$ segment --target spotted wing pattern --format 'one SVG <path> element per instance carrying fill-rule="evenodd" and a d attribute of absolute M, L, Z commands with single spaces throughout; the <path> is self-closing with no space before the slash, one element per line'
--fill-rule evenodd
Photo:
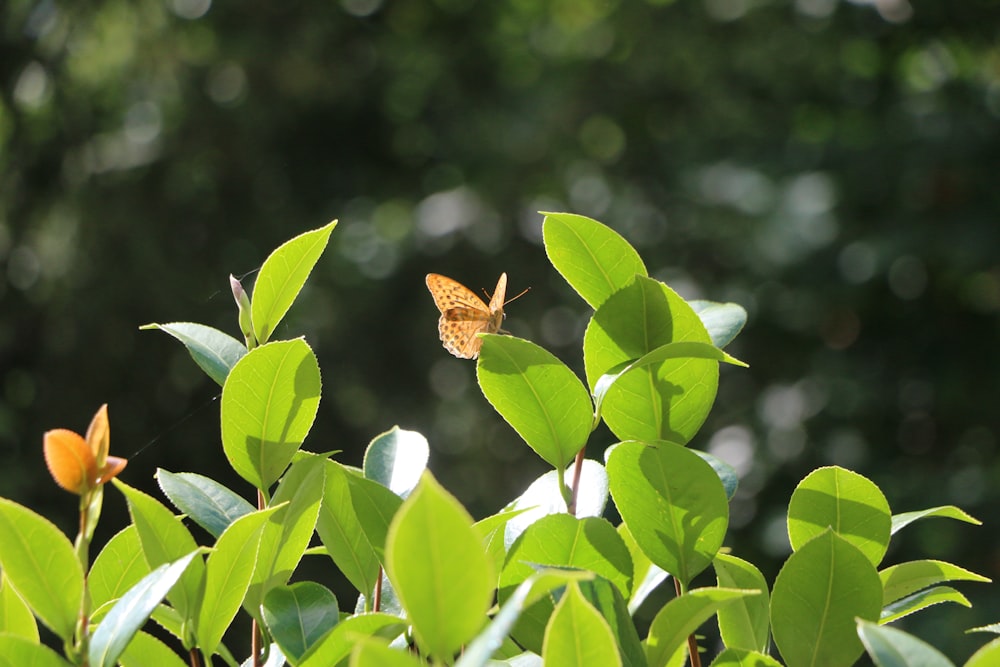
<path fill-rule="evenodd" d="M 481 340 L 477 337 L 478 333 L 494 333 L 499 331 L 503 316 L 503 306 L 506 290 L 507 277 L 505 273 L 501 276 L 488 306 L 473 292 L 458 282 L 440 274 L 428 274 L 426 278 L 427 285 L 441 314 L 439 321 L 439 335 L 445 349 L 458 358 L 477 359 L 481 346 Z"/>

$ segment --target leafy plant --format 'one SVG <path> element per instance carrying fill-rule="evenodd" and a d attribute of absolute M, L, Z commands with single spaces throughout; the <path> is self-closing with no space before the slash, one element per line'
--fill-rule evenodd
<path fill-rule="evenodd" d="M 89 565 L 89 542 L 100 513 L 104 485 L 126 465 L 108 454 L 108 412 L 101 408 L 85 438 L 61 429 L 45 435 L 46 458 L 57 484 L 80 496 L 81 528 L 75 546 L 41 515 L 0 498 L 0 665 L 165 665 L 240 664 L 222 640 L 240 609 L 254 620 L 244 665 L 565 665 L 701 665 L 697 631 L 715 617 L 724 646 L 712 665 L 778 665 L 770 639 L 786 665 L 851 665 L 866 649 L 877 665 L 951 665 L 937 650 L 887 624 L 940 602 L 970 604 L 948 581 L 988 581 L 953 564 L 930 560 L 883 564 L 892 536 L 913 522 L 937 517 L 979 524 L 957 507 L 941 507 L 894 515 L 876 484 L 840 467 L 820 468 L 801 481 L 788 503 L 790 555 L 771 587 L 756 567 L 723 548 L 737 476 L 723 461 L 689 448 L 716 396 L 719 363 L 746 366 L 723 350 L 743 326 L 747 313 L 736 304 L 690 303 L 648 274 L 637 252 L 610 228 L 582 216 L 554 213 L 546 214 L 542 236 L 552 265 L 594 310 L 583 340 L 584 380 L 543 347 L 518 337 L 484 333 L 476 373 L 484 397 L 532 450 L 553 468 L 497 513 L 478 521 L 426 470 L 431 448 L 421 434 L 395 427 L 371 440 L 360 468 L 304 448 L 323 391 L 319 363 L 305 339 L 271 340 L 326 245 L 334 223 L 292 239 L 267 257 L 250 295 L 231 277 L 242 340 L 194 322 L 147 325 L 179 339 L 203 371 L 222 386 L 221 445 L 232 468 L 258 491 L 251 501 L 197 472 L 157 471 L 160 489 L 175 509 L 116 479 L 113 483 L 128 502 L 132 523 L 109 541 Z M 305 553 L 321 554 L 358 590 L 358 601 L 341 601 L 316 581 L 289 582 Z M 669 579 L 675 591 L 642 636 L 632 616 L 650 593 Z M 585 458 L 586 445 L 602 421 L 619 441 L 606 448 L 602 462 Z M 1000 659 L 1000 640 L 994 640 L 965 664 L 980 667 Z M 62 656 L 39 643 L 37 618 L 63 641 Z M 150 618 L 176 640 L 182 655 L 143 629 Z M 198 523 L 215 541 L 198 545 L 184 521 Z M 618 526 L 603 517 L 610 499 L 622 519 Z M 694 585 L 711 569 L 716 586 Z"/>

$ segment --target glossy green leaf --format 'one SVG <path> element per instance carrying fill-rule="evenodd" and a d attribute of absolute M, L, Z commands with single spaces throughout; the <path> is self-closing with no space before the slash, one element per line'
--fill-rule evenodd
<path fill-rule="evenodd" d="M 444 490 L 429 473 L 425 473 L 417 487 L 396 513 L 386 539 L 385 562 L 386 572 L 413 625 L 415 637 L 430 655 L 441 659 L 450 658 L 484 626 L 487 612 L 492 602 L 495 577 L 480 537 L 474 529 L 472 519 L 458 501 Z"/>
<path fill-rule="evenodd" d="M 477 366 L 477 376 L 484 395 L 497 411 L 541 458 L 557 469 L 566 467 L 587 442 L 593 421 L 593 407 L 587 389 L 573 372 L 552 354 L 531 342 L 511 336 L 488 335 L 483 337 L 483 344 Z"/>
<path fill-rule="evenodd" d="M 342 465 L 328 459 L 324 464 L 326 473 L 322 505 L 316 527 L 317 532 L 330 557 L 350 583 L 360 592 L 369 597 L 374 588 L 379 568 L 379 561 L 366 536 L 353 505 L 348 478 L 352 473 L 346 471 Z"/>
<path fill-rule="evenodd" d="M 700 300 L 693 300 L 688 302 L 691 307 L 698 315 L 710 336 L 712 344 L 722 349 L 731 342 L 737 336 L 744 326 L 747 320 L 747 311 L 741 306 L 734 303 L 722 303 Z"/>
<path fill-rule="evenodd" d="M 0 570 L 0 634 L 8 634 L 20 637 L 37 643 L 39 638 L 37 624 L 31 610 L 27 604 L 13 588 L 4 573 Z"/>
<path fill-rule="evenodd" d="M 175 507 L 217 539 L 233 521 L 254 511 L 254 507 L 239 495 L 212 479 L 198 474 L 186 472 L 174 473 L 158 468 L 156 474 L 157 481 L 161 489 Z"/>
<path fill-rule="evenodd" d="M 746 597 L 718 611 L 718 620 L 721 637 L 727 647 L 744 649 L 752 651 L 766 652 L 769 645 L 769 599 L 767 583 L 763 575 L 753 564 L 731 555 L 719 553 L 713 562 L 719 587 L 749 590 L 759 590 L 761 594 Z"/>
<path fill-rule="evenodd" d="M 955 506 L 940 506 L 924 510 L 902 513 L 892 516 L 892 527 L 891 531 L 893 535 L 912 522 L 928 518 L 948 518 L 957 520 L 976 525 L 981 525 L 982 522 Z"/>
<path fill-rule="evenodd" d="M 87 581 L 93 609 L 97 609 L 106 603 L 119 598 L 151 571 L 144 557 L 136 526 L 133 524 L 128 526 L 110 539 L 94 560 Z"/>
<path fill-rule="evenodd" d="M 412 655 L 404 649 L 394 648 L 375 640 L 362 638 L 356 643 L 349 662 L 350 667 L 425 667 L 425 663 Z"/>
<path fill-rule="evenodd" d="M 982 632 L 1000 635 L 1000 623 L 992 623 L 983 626 L 979 626 L 966 630 L 967 633 Z"/>
<path fill-rule="evenodd" d="M 768 655 L 758 652 L 741 649 L 728 648 L 719 654 L 712 662 L 710 667 L 782 667 L 781 663 Z"/>
<path fill-rule="evenodd" d="M 593 308 L 597 309 L 611 295 L 627 285 L 638 275 L 646 276 L 647 272 L 640 256 L 630 244 L 614 230 L 595 220 L 579 215 L 564 213 L 544 213 L 542 232 L 546 253 L 551 263 L 576 292 Z"/>
<path fill-rule="evenodd" d="M 0 634 L 0 667 L 72 667 L 70 663 L 46 646 L 19 636 L 7 634 Z"/>
<path fill-rule="evenodd" d="M 963 667 L 994 667 L 1000 663 L 1000 639 L 996 639 L 977 650 L 975 654 L 969 658 Z"/>
<path fill-rule="evenodd" d="M 507 544 L 505 540 L 506 527 L 511 520 L 526 512 L 526 510 L 514 509 L 489 516 L 475 523 L 474 528 L 482 540 L 495 572 L 501 571 L 507 552 Z"/>
<path fill-rule="evenodd" d="M 652 443 L 622 442 L 609 453 L 607 465 L 611 494 L 620 513 L 640 548 L 659 567 L 675 576 L 685 585 L 712 562 L 722 543 L 728 523 L 728 504 L 724 488 L 714 470 L 701 457 L 682 446 L 665 442 Z"/>
<path fill-rule="evenodd" d="M 629 612 L 627 602 L 621 591 L 614 583 L 603 577 L 599 576 L 578 582 L 580 591 L 590 604 L 599 611 L 610 627 L 624 667 L 646 667 L 645 651 L 636 629 L 636 624 Z"/>
<path fill-rule="evenodd" d="M 384 613 L 366 613 L 348 617 L 341 621 L 309 649 L 297 667 L 329 667 L 339 664 L 349 656 L 358 637 L 377 637 L 389 642 L 400 635 L 407 629 L 407 623 L 403 619 Z"/>
<path fill-rule="evenodd" d="M 287 583 L 309 544 L 317 522 L 325 484 L 325 459 L 319 456 L 310 456 L 295 462 L 282 479 L 270 504 L 278 510 L 271 520 L 264 524 L 256 565 L 244 603 L 244 608 L 252 615 L 257 617 L 265 596 L 271 588 Z M 276 507 L 286 502 L 286 507 Z"/>
<path fill-rule="evenodd" d="M 339 610 L 336 598 L 327 588 L 315 582 L 305 581 L 285 586 L 277 587 L 269 591 L 264 600 L 263 607 L 263 616 L 271 635 L 286 657 L 294 664 L 300 660 L 307 650 L 336 625 L 339 619 Z"/>
<path fill-rule="evenodd" d="M 634 614 L 650 594 L 660 586 L 670 575 L 665 571 L 653 563 L 639 547 L 625 523 L 621 523 L 616 529 L 629 551 L 633 564 L 633 583 L 628 602 L 629 613 Z"/>
<path fill-rule="evenodd" d="M 736 493 L 738 487 L 739 477 L 734 468 L 724 461 L 708 453 L 698 450 L 692 450 L 710 465 L 716 473 L 723 485 L 728 500 L 732 501 Z"/>
<path fill-rule="evenodd" d="M 166 563 L 157 567 L 126 593 L 114 606 L 97 627 L 91 636 L 88 655 L 91 667 L 113 667 L 135 634 L 145 623 L 154 610 L 173 587 L 177 584 L 187 568 L 194 562 L 200 562 L 198 549 L 171 563 Z"/>
<path fill-rule="evenodd" d="M 865 649 L 877 667 L 954 667 L 953 663 L 935 648 L 923 641 L 903 631 L 860 620 L 857 623 L 857 633 L 864 645 Z"/>
<path fill-rule="evenodd" d="M 385 542 L 390 523 L 403 502 L 401 498 L 382 485 L 353 474 L 347 474 L 347 479 L 351 500 L 358 523 L 375 555 L 380 562 L 384 560 Z"/>
<path fill-rule="evenodd" d="M 878 575 L 868 556 L 837 533 L 829 529 L 801 547 L 786 560 L 773 585 L 770 615 L 774 641 L 788 665 L 824 664 L 829 665 L 852 665 L 863 650 L 855 629 L 855 618 L 876 621 L 881 607 L 882 590 Z"/>
<path fill-rule="evenodd" d="M 623 665 L 610 627 L 603 617 L 582 595 L 576 582 L 571 582 L 553 612 L 545 631 L 542 655 L 546 664 L 584 667 L 598 665 L 613 667 Z"/>
<path fill-rule="evenodd" d="M 687 359 L 705 359 L 729 363 L 740 366 L 746 367 L 746 364 L 711 344 L 699 342 L 676 342 L 666 344 L 659 347 L 631 362 L 624 362 L 613 368 L 599 378 L 594 384 L 595 411 L 598 415 L 602 414 L 603 401 L 618 380 L 634 370 L 656 366 L 668 360 Z"/>
<path fill-rule="evenodd" d="M 887 568 L 879 573 L 883 586 L 883 604 L 889 604 L 921 589 L 947 581 L 966 581 L 989 582 L 987 578 L 947 562 L 934 560 L 921 560 L 906 562 Z"/>
<path fill-rule="evenodd" d="M 646 655 L 649 667 L 664 667 L 677 651 L 683 648 L 689 635 L 693 634 L 698 628 L 721 608 L 745 597 L 759 595 L 757 591 L 715 588 L 700 588 L 691 590 L 667 603 L 656 615 L 650 625 L 649 632 L 646 642 Z"/>
<path fill-rule="evenodd" d="M 707 415 L 716 395 L 719 369 L 717 360 L 693 358 L 687 355 L 632 370 L 616 380 L 604 396 L 601 406 L 601 417 L 620 440 L 668 440 L 685 443 L 697 432 Z M 594 314 L 584 335 L 584 363 L 589 385 L 595 392 L 598 380 L 606 374 L 622 371 L 627 365 L 670 343 L 687 342 L 710 344 L 710 339 L 701 321 L 688 304 L 669 287 L 649 278 L 637 277 L 634 282 L 612 295 Z"/>
<path fill-rule="evenodd" d="M 835 466 L 818 468 L 803 479 L 793 493 L 788 506 L 788 531 L 792 548 L 796 549 L 831 528 L 867 556 L 874 566 L 880 562 L 888 547 L 891 525 L 891 513 L 887 500 L 875 484 L 857 473 Z"/>
<path fill-rule="evenodd" d="M 70 541 L 54 524 L 29 509 L 6 498 L 0 498 L 0 565 L 6 578 L 41 621 L 63 640 L 68 641 L 72 638 L 83 593 L 83 572 Z"/>
<path fill-rule="evenodd" d="M 215 652 L 225 632 L 241 606 L 257 562 L 258 551 L 265 523 L 276 513 L 275 507 L 248 514 L 232 522 L 221 535 L 207 558 L 205 584 L 195 630 L 199 646 L 207 656 Z"/>
<path fill-rule="evenodd" d="M 563 513 L 543 517 L 528 527 L 509 550 L 505 566 L 499 578 L 498 599 L 502 604 L 521 583 L 531 577 L 539 567 L 572 568 L 592 572 L 610 581 L 625 595 L 629 593 L 633 574 L 631 558 L 627 547 L 612 525 L 601 517 L 577 518 Z M 522 616 L 514 631 L 514 638 L 524 647 L 537 652 L 541 649 L 545 628 L 554 605 L 548 597 L 539 601 Z"/>
<path fill-rule="evenodd" d="M 879 624 L 887 624 L 934 605 L 950 602 L 966 607 L 972 607 L 971 602 L 957 590 L 947 586 L 938 586 L 922 590 L 895 601 L 883 607 L 879 620 Z"/>
<path fill-rule="evenodd" d="M 112 483 L 125 495 L 133 523 L 136 527 L 147 565 L 152 569 L 174 562 L 195 550 L 198 546 L 185 525 L 169 509 L 150 496 L 116 479 Z M 180 583 L 169 592 L 169 599 L 182 618 L 192 619 L 199 603 L 204 579 L 204 562 L 197 558 L 190 566 L 184 569 Z"/>
<path fill-rule="evenodd" d="M 143 330 L 158 329 L 172 336 L 184 344 L 192 358 L 201 369 L 219 385 L 223 386 L 230 371 L 247 352 L 245 345 L 226 333 L 205 325 L 189 322 L 173 322 L 166 324 L 150 323 L 139 328 Z"/>
<path fill-rule="evenodd" d="M 593 573 L 575 570 L 542 569 L 523 581 L 509 596 L 488 626 L 463 652 L 455 667 L 482 667 L 490 662 L 490 658 L 503 642 L 524 610 L 555 589 L 564 587 L 569 581 L 581 581 L 593 578 Z"/>
<path fill-rule="evenodd" d="M 254 285 L 252 297 L 252 321 L 256 338 L 260 345 L 266 343 L 297 297 L 313 268 L 326 247 L 330 235 L 337 222 L 333 221 L 321 228 L 304 233 L 286 242 L 270 254 L 261 267 Z"/>
<path fill-rule="evenodd" d="M 508 548 L 526 528 L 544 516 L 563 513 L 567 511 L 566 503 L 559 488 L 557 471 L 550 470 L 533 481 L 526 490 L 506 507 L 507 511 L 520 509 L 521 513 L 507 523 L 504 536 L 504 544 Z M 600 463 L 591 459 L 584 459 L 581 468 L 577 496 L 575 516 L 579 518 L 602 516 L 606 507 L 609 493 L 609 487 L 606 470 Z M 574 464 L 564 472 L 564 478 L 567 485 L 574 484 Z"/>
<path fill-rule="evenodd" d="M 418 432 L 401 429 L 396 425 L 392 429 L 374 438 L 365 451 L 363 466 L 365 478 L 375 481 L 385 486 L 404 499 L 416 485 L 427 466 L 429 455 L 429 445 L 425 437 Z"/>
<path fill-rule="evenodd" d="M 157 638 L 140 630 L 132 638 L 129 644 L 119 658 L 120 667 L 146 667 L 152 665 L 159 667 L 186 667 L 187 663 L 178 656 L 176 652 Z"/>
<path fill-rule="evenodd" d="M 285 658 L 279 647 L 275 643 L 271 643 L 268 648 L 267 653 L 267 658 L 259 667 L 285 667 L 286 663 Z M 254 660 L 252 655 L 242 662 L 240 667 L 258 667 L 258 664 Z"/>
<path fill-rule="evenodd" d="M 240 476 L 259 489 L 267 489 L 281 476 L 312 426 L 320 399 L 321 383 L 319 367 L 315 355 L 303 339 L 272 343 L 256 348 L 239 361 L 231 372 L 223 388 L 221 403 L 221 426 L 223 446 L 229 462 Z"/>

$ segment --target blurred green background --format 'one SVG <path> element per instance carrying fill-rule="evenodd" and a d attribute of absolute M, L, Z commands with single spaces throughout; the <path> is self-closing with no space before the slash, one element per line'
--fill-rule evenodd
<path fill-rule="evenodd" d="M 428 271 L 446 273 L 478 291 L 508 271 L 511 293 L 532 289 L 509 308 L 506 329 L 549 348 L 577 370 L 588 309 L 547 263 L 540 241 L 541 210 L 581 212 L 611 225 L 638 248 L 651 272 L 687 297 L 739 302 L 750 312 L 747 328 L 729 350 L 752 368 L 724 368 L 716 408 L 693 445 L 730 461 L 742 475 L 728 545 L 773 576 L 787 552 L 783 511 L 796 482 L 817 466 L 839 463 L 879 483 L 896 513 L 954 503 L 986 522 L 981 528 L 944 520 L 923 521 L 898 535 L 886 559 L 943 558 L 995 579 L 1000 575 L 997 371 L 1000 306 L 1000 3 L 993 0 L 496 0 L 104 1 L 6 0 L 0 17 L 0 494 L 30 505 L 73 531 L 75 501 L 48 481 L 41 453 L 42 432 L 58 426 L 83 431 L 100 403 L 110 403 L 113 454 L 132 457 L 124 481 L 156 494 L 154 469 L 208 473 L 249 495 L 250 488 L 228 471 L 218 438 L 218 387 L 200 372 L 180 345 L 162 333 L 137 331 L 143 323 L 191 320 L 238 334 L 227 274 L 248 275 L 285 239 L 338 218 L 330 246 L 277 337 L 307 336 L 324 372 L 324 395 L 309 449 L 344 450 L 340 460 L 357 465 L 367 441 L 395 424 L 424 433 L 432 444 L 431 469 L 479 517 L 497 511 L 546 468 L 489 407 L 475 385 L 474 364 L 450 357 L 436 339 L 437 312 L 422 280 Z M 901 623 L 961 661 L 985 640 L 963 629 L 1000 620 L 1000 597 L 990 585 L 960 585 L 975 607 L 939 606 Z M 99 539 L 125 525 L 124 502 L 111 492 Z M 602 429 L 587 452 L 597 459 L 612 437 Z"/>

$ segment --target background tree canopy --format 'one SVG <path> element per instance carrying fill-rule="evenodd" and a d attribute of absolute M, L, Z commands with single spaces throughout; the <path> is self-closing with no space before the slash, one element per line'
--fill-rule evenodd
<path fill-rule="evenodd" d="M 73 525 L 74 502 L 46 479 L 40 437 L 49 427 L 83 429 L 99 404 L 110 403 L 113 453 L 131 458 L 126 481 L 152 491 L 154 468 L 198 471 L 243 488 L 227 468 L 218 439 L 217 389 L 173 339 L 136 328 L 150 321 L 193 320 L 238 333 L 226 274 L 250 274 L 279 242 L 338 217 L 330 248 L 278 336 L 307 335 L 324 369 L 324 397 L 309 447 L 357 464 L 366 442 L 395 424 L 425 433 L 433 446 L 431 469 L 474 512 L 496 511 L 545 468 L 478 393 L 472 364 L 449 357 L 436 340 L 437 312 L 423 284 L 424 273 L 443 272 L 478 290 L 508 271 L 511 293 L 533 288 L 511 308 L 506 328 L 547 347 L 578 369 L 587 308 L 546 263 L 540 242 L 541 210 L 577 212 L 606 222 L 639 248 L 653 274 L 689 297 L 739 302 L 750 312 L 748 327 L 730 350 L 752 368 L 724 368 L 716 409 L 694 445 L 732 462 L 743 477 L 732 511 L 734 551 L 775 570 L 788 548 L 782 513 L 795 482 L 814 467 L 835 462 L 869 476 L 885 491 L 895 512 L 956 503 L 987 523 L 983 528 L 930 520 L 893 543 L 899 558 L 943 558 L 996 579 L 1000 574 L 999 411 L 995 386 L 1000 328 L 1000 4 L 994 0 L 646 0 L 506 0 L 365 0 L 217 3 L 206 0 L 108 0 L 98 3 L 10 0 L 0 7 L 0 373 L 0 492 Z M 966 587 L 975 610 L 940 606 L 906 626 L 961 660 L 982 642 L 960 632 L 1000 618 L 1000 602 L 987 586 Z M 103 530 L 120 528 L 125 504 L 109 499 Z M 612 436 L 598 432 L 590 455 L 597 458 Z"/>

